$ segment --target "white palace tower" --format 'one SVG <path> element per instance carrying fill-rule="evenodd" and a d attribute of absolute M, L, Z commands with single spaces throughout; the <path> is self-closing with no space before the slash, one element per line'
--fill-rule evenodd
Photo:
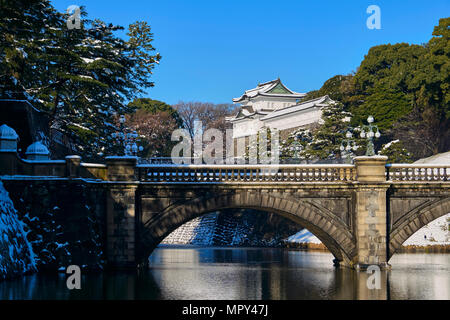
<path fill-rule="evenodd" d="M 236 116 L 227 118 L 233 125 L 233 138 L 239 139 L 255 135 L 262 128 L 279 129 L 282 136 L 298 128 L 308 127 L 315 123 L 320 123 L 323 107 L 335 102 L 327 96 L 320 97 L 309 101 L 301 101 L 307 94 L 295 92 L 286 87 L 279 78 L 275 80 L 260 84 L 256 88 L 245 91 L 240 97 L 233 99 L 233 103 L 239 103 L 241 106 Z"/>

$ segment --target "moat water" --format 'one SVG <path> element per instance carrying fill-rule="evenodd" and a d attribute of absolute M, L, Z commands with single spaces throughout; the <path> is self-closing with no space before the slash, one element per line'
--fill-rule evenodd
<path fill-rule="evenodd" d="M 333 267 L 331 254 L 325 252 L 299 251 L 287 249 L 249 248 L 225 248 L 159 247 L 150 257 L 151 268 L 146 271 L 125 273 L 102 273 L 82 275 L 81 290 L 68 290 L 66 286 L 66 274 L 53 275 L 35 274 L 18 279 L 0 282 L 0 300 L 13 299 L 276 299 L 437 299 L 450 300 L 450 254 L 395 254 L 391 260 L 392 270 L 380 274 L 380 288 L 368 289 L 367 284 L 368 273 Z"/>

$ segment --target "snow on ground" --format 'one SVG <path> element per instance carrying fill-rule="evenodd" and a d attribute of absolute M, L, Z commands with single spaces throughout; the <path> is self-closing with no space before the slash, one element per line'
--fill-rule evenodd
<path fill-rule="evenodd" d="M 420 246 L 437 245 L 450 245 L 450 233 L 449 229 L 450 225 L 450 213 L 431 222 L 426 226 L 422 228 L 415 233 L 403 243 L 403 246 L 412 245 Z"/>
<path fill-rule="evenodd" d="M 420 229 L 404 242 L 403 246 L 410 245 L 422 246 L 435 245 L 450 245 L 450 212 L 448 214 L 437 219 L 431 222 L 426 226 Z M 430 157 L 417 160 L 414 164 L 450 164 L 450 151 L 445 153 L 441 153 Z"/>
<path fill-rule="evenodd" d="M 404 242 L 403 246 L 413 245 L 418 246 L 443 245 L 450 245 L 450 213 L 431 222 L 427 225 L 420 229 Z M 293 235 L 286 239 L 287 242 L 296 243 L 313 243 L 318 244 L 322 242 L 319 239 L 306 229 L 304 229 L 299 232 Z"/>

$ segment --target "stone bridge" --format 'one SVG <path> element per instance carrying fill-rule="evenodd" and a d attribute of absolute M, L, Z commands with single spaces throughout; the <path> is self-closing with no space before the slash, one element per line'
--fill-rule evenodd
<path fill-rule="evenodd" d="M 0 179 L 7 179 L 9 183 L 26 178 L 43 181 L 55 179 L 63 179 L 101 186 L 107 190 L 104 201 L 106 208 L 106 255 L 108 264 L 113 268 L 134 267 L 148 262 L 148 257 L 157 245 L 171 232 L 189 220 L 207 213 L 233 208 L 246 208 L 275 213 L 287 218 L 306 228 L 319 238 L 335 257 L 335 264 L 357 268 L 364 268 L 372 264 L 388 267 L 388 261 L 405 240 L 419 229 L 433 220 L 450 212 L 450 165 L 436 165 L 386 164 L 387 156 L 356 157 L 351 165 L 141 165 L 132 157 L 107 157 L 105 164 L 84 164 L 79 156 L 69 156 L 64 160 L 21 160 L 13 149 L 0 151 Z"/>
<path fill-rule="evenodd" d="M 387 268 L 389 260 L 402 243 L 418 230 L 433 220 L 450 212 L 450 165 L 434 166 L 401 164 L 386 165 L 387 157 L 356 157 L 354 165 L 232 165 L 225 166 L 213 165 L 194 165 L 186 166 L 164 165 L 139 165 L 132 169 L 135 165 L 132 160 L 124 160 L 119 166 L 131 176 L 109 176 L 109 180 L 124 181 L 135 178 L 139 182 L 133 186 L 124 185 L 116 190 L 113 197 L 135 215 L 135 232 L 136 256 L 139 261 L 145 261 L 154 248 L 171 232 L 184 223 L 206 213 L 233 208 L 246 208 L 275 213 L 288 218 L 306 228 L 319 238 L 335 257 L 335 263 L 362 269 L 373 263 Z M 123 199 L 122 194 L 129 194 Z"/>

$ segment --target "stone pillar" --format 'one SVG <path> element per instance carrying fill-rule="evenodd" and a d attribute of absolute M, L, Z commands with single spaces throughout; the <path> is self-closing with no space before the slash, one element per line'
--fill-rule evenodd
<path fill-rule="evenodd" d="M 13 175 L 17 174 L 17 166 L 19 161 L 17 151 L 17 140 L 19 138 L 15 130 L 4 124 L 0 126 L 0 175 Z"/>
<path fill-rule="evenodd" d="M 377 265 L 383 269 L 388 268 L 387 241 L 386 195 L 389 185 L 386 181 L 385 174 L 385 166 L 388 158 L 384 156 L 363 156 L 354 158 L 356 167 L 358 184 L 356 193 L 355 224 L 355 233 L 357 249 L 357 256 L 353 266 L 357 269 L 365 269 L 370 265 Z"/>
<path fill-rule="evenodd" d="M 48 161 L 50 158 L 50 153 L 48 149 L 44 144 L 39 141 L 32 143 L 27 149 L 25 154 L 28 160 Z"/>
<path fill-rule="evenodd" d="M 107 171 L 107 177 L 108 181 L 127 181 L 125 182 L 135 181 L 135 169 L 137 161 L 137 157 L 106 157 Z"/>
<path fill-rule="evenodd" d="M 81 157 L 77 155 L 70 155 L 65 157 L 66 163 L 66 173 L 69 178 L 73 178 L 80 177 L 80 171 Z"/>
<path fill-rule="evenodd" d="M 106 157 L 107 170 L 108 189 L 109 189 L 107 201 L 107 257 L 108 267 L 115 269 L 136 268 L 137 264 L 135 243 L 136 241 L 136 217 L 135 206 L 137 186 L 135 179 L 135 170 L 137 158 L 133 157 Z"/>

